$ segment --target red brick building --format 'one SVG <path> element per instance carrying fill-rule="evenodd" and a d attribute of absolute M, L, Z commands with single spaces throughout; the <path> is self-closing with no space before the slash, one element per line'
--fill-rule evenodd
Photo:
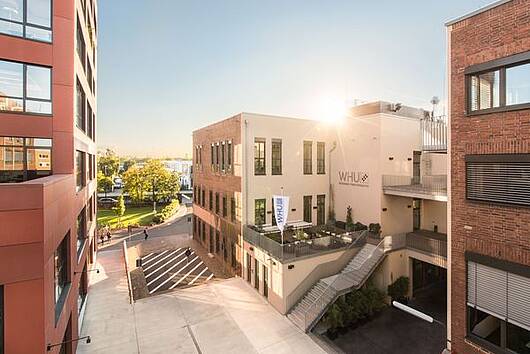
<path fill-rule="evenodd" d="M 489 352 L 530 353 L 530 0 L 503 0 L 448 23 L 450 95 L 451 156 L 450 269 L 451 283 L 450 318 L 451 350 L 456 353 Z"/>
<path fill-rule="evenodd" d="M 81 319 L 87 294 L 87 276 L 95 257 L 96 165 L 95 123 L 96 109 L 96 0 L 41 0 L 37 1 L 0 1 L 0 269 L 0 354 L 55 353 L 71 353 L 75 351 Z"/>
<path fill-rule="evenodd" d="M 227 272 L 231 274 L 241 274 L 241 269 L 241 188 L 242 184 L 241 171 L 241 162 L 237 158 L 241 143 L 241 115 L 237 115 L 193 132 L 193 196 L 193 237 L 210 253 L 220 260 Z"/>

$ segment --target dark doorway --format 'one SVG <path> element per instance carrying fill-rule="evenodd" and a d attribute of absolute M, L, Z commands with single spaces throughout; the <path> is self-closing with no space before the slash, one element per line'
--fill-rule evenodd
<path fill-rule="evenodd" d="M 446 284 L 447 280 L 447 273 L 446 269 L 412 258 L 413 272 L 413 296 L 417 295 L 423 291 L 441 285 Z"/>
<path fill-rule="evenodd" d="M 263 294 L 267 299 L 268 297 L 268 269 L 264 264 L 262 269 L 263 273 L 264 284 L 263 289 Z"/>
<path fill-rule="evenodd" d="M 248 283 L 251 283 L 251 274 L 252 264 L 251 262 L 252 258 L 250 254 L 248 252 L 246 255 L 247 274 L 247 279 Z"/>
<path fill-rule="evenodd" d="M 254 268 L 254 277 L 255 287 L 259 292 L 259 263 L 256 258 L 255 260 Z"/>
<path fill-rule="evenodd" d="M 421 199 L 413 199 L 413 230 L 419 230 L 421 227 L 421 206 L 422 202 Z"/>

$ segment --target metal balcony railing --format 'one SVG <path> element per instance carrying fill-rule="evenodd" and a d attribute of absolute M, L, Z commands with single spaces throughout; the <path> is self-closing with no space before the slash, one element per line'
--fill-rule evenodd
<path fill-rule="evenodd" d="M 448 135 L 447 130 L 447 121 L 446 116 L 439 116 L 437 117 L 431 117 L 425 118 L 421 120 L 422 148 L 423 151 L 430 152 L 446 152 L 447 150 Z"/>
<path fill-rule="evenodd" d="M 387 194 L 406 193 L 418 195 L 425 195 L 431 197 L 447 197 L 447 175 L 436 175 L 416 177 L 408 176 L 384 175 L 382 183 L 384 192 Z"/>
<path fill-rule="evenodd" d="M 418 230 L 411 233 L 407 233 L 406 238 L 407 249 L 408 248 L 430 255 L 442 257 L 446 259 L 447 257 L 447 239 L 445 234 L 437 233 L 430 231 L 422 230 Z"/>
<path fill-rule="evenodd" d="M 261 249 L 280 261 L 287 261 L 302 257 L 313 255 L 317 255 L 324 252 L 343 249 L 350 247 L 360 241 L 362 231 L 356 232 L 333 233 L 329 232 L 329 235 L 307 239 L 286 242 L 282 244 L 271 238 L 272 233 L 267 233 L 253 226 L 245 225 L 243 228 L 243 237 L 245 241 Z M 315 231 L 315 228 L 310 229 Z"/>

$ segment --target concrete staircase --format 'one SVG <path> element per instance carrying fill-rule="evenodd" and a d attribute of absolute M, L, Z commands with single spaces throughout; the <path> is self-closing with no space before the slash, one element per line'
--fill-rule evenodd
<path fill-rule="evenodd" d="M 324 314 L 329 306 L 331 306 L 338 297 L 354 290 L 359 289 L 384 258 L 384 242 L 382 241 L 377 245 L 366 243 L 361 249 L 343 269 L 340 273 L 319 280 L 302 298 L 292 309 L 287 316 L 295 325 L 304 331 L 310 331 L 312 328 Z"/>

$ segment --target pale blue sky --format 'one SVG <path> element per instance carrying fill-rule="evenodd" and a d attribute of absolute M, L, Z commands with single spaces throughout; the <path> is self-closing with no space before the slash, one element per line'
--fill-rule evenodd
<path fill-rule="evenodd" d="M 98 142 L 100 147 L 113 147 L 118 153 L 142 156 L 183 156 L 191 151 L 191 134 L 193 130 L 242 111 L 311 118 L 319 118 L 321 103 L 332 99 L 341 102 L 355 99 L 370 100 L 382 99 L 416 106 L 429 107 L 429 100 L 435 94 L 444 100 L 446 43 L 444 22 L 488 4 L 492 0 L 402 0 L 369 1 L 309 0 L 103 0 L 99 2 L 98 121 Z"/>

